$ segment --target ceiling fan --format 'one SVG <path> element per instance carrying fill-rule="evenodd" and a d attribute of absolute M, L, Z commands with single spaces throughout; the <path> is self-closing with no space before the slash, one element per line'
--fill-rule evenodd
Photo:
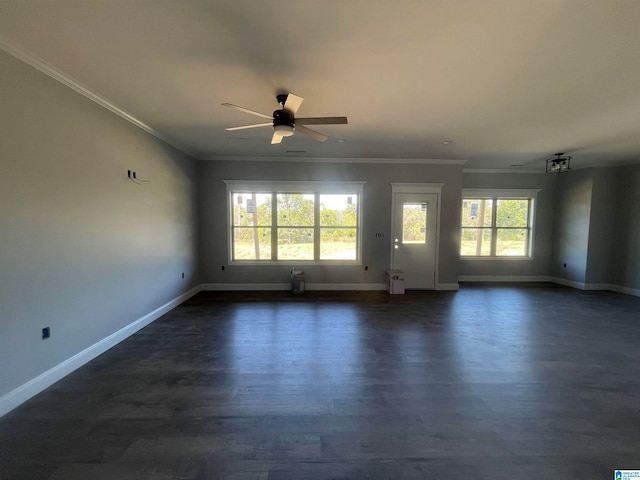
<path fill-rule="evenodd" d="M 329 138 L 327 136 L 316 131 L 306 127 L 305 125 L 336 124 L 347 124 L 347 117 L 319 117 L 297 118 L 295 116 L 304 98 L 290 93 L 277 95 L 276 98 L 282 108 L 274 111 L 272 115 L 268 115 L 235 105 L 228 103 L 223 103 L 222 105 L 247 113 L 260 117 L 270 119 L 270 122 L 236 127 L 226 128 L 227 131 L 231 131 L 261 127 L 272 126 L 274 131 L 272 137 L 271 144 L 277 144 L 281 142 L 283 137 L 287 137 L 293 135 L 294 131 L 307 135 L 319 141 L 323 142 Z"/>

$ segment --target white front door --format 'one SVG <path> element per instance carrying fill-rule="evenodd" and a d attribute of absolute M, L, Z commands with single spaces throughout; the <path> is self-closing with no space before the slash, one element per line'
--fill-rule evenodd
<path fill-rule="evenodd" d="M 393 197 L 392 268 L 402 270 L 404 275 L 406 289 L 435 289 L 435 271 L 438 195 L 430 193 L 393 193 Z"/>

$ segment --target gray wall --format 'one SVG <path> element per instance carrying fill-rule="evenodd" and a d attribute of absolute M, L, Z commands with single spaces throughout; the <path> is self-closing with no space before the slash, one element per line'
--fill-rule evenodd
<path fill-rule="evenodd" d="M 294 264 L 249 266 L 228 265 L 227 212 L 226 187 L 222 180 L 340 181 L 366 181 L 363 194 L 363 225 L 362 266 L 304 266 L 308 283 L 359 283 L 372 284 L 384 282 L 384 272 L 390 265 L 391 191 L 390 182 L 408 182 L 445 183 L 442 192 L 440 236 L 440 266 L 438 283 L 458 283 L 462 165 L 389 164 L 375 163 L 333 163 L 247 162 L 217 161 L 213 162 L 201 162 L 199 166 L 200 244 L 203 283 L 229 283 L 233 284 L 256 283 L 285 283 L 289 280 L 288 273 Z M 375 232 L 384 232 L 385 238 L 375 238 Z M 370 267 L 368 271 L 363 270 L 365 265 Z"/>
<path fill-rule="evenodd" d="M 80 95 L 0 50 L 0 146 L 0 397 L 175 298 L 199 283 L 196 271 L 195 161 Z M 131 169 L 150 182 L 138 187 L 127 179 L 127 169 Z M 51 339 L 41 341 L 41 328 L 51 326 Z"/>
<path fill-rule="evenodd" d="M 593 182 L 592 177 L 592 169 L 585 169 L 557 175 L 557 200 L 554 223 L 554 246 L 551 267 L 552 276 L 573 282 L 584 284 L 586 280 L 589 234 Z"/>
<path fill-rule="evenodd" d="M 593 168 L 592 175 L 591 214 L 588 241 L 588 253 L 586 275 L 586 284 L 609 284 L 613 282 L 611 265 L 615 227 L 616 198 L 617 190 L 617 168 Z"/>
<path fill-rule="evenodd" d="M 624 167 L 591 168 L 558 175 L 557 192 L 557 206 L 554 222 L 554 242 L 555 248 L 550 272 L 553 277 L 583 284 L 589 288 L 610 285 L 638 290 L 640 283 L 640 165 Z"/>
<path fill-rule="evenodd" d="M 464 173 L 463 188 L 508 189 L 540 189 L 535 208 L 535 220 L 532 258 L 524 260 L 512 259 L 466 259 L 460 261 L 460 276 L 503 276 L 526 277 L 548 276 L 551 256 L 551 242 L 553 234 L 553 219 L 555 204 L 555 188 L 556 176 L 543 174 Z"/>
<path fill-rule="evenodd" d="M 613 243 L 613 253 L 612 258 L 613 270 L 612 275 L 614 285 L 635 289 L 640 289 L 640 164 L 619 168 L 617 172 L 617 193 L 615 213 L 615 234 L 610 236 Z"/>

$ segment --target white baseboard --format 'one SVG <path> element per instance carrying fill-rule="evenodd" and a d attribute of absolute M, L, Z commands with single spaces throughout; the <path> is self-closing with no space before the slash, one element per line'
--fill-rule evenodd
<path fill-rule="evenodd" d="M 602 290 L 612 290 L 613 285 L 609 284 L 599 283 L 586 283 L 584 286 L 584 290 L 597 290 L 595 291 Z"/>
<path fill-rule="evenodd" d="M 213 283 L 201 284 L 202 291 L 287 291 L 291 290 L 291 283 L 239 283 L 233 284 Z M 385 290 L 385 283 L 305 283 L 305 289 L 311 291 L 313 290 L 318 291 L 324 290 L 328 291 L 343 290 Z"/>
<path fill-rule="evenodd" d="M 552 282 L 561 285 L 578 289 L 585 290 L 586 284 L 581 282 L 572 281 L 570 280 L 557 277 L 551 277 L 550 280 Z"/>
<path fill-rule="evenodd" d="M 560 278 L 554 277 L 552 281 L 559 284 L 583 290 L 592 290 L 599 291 L 597 290 L 611 291 L 640 297 L 640 289 L 636 289 L 607 283 L 583 283 L 575 282 Z"/>
<path fill-rule="evenodd" d="M 292 289 L 290 283 L 241 283 L 233 284 L 211 283 L 201 285 L 203 291 L 287 291 Z M 312 291 L 385 291 L 387 286 L 383 283 L 305 283 L 305 290 Z M 456 291 L 460 288 L 458 283 L 445 283 L 436 285 L 436 290 L 445 290 Z"/>
<path fill-rule="evenodd" d="M 589 290 L 593 291 L 606 290 L 613 290 L 613 285 L 606 283 L 586 283 L 573 281 L 566 279 L 558 277 L 551 277 L 551 281 L 558 284 L 582 290 Z"/>
<path fill-rule="evenodd" d="M 474 275 L 464 276 L 459 276 L 459 282 L 550 282 L 569 287 L 587 291 L 611 291 L 640 297 L 640 289 L 636 289 L 607 283 L 585 283 L 573 281 L 559 277 L 543 276 L 502 276 L 480 275 Z"/>
<path fill-rule="evenodd" d="M 640 297 L 640 289 L 637 289 L 615 285 L 610 285 L 610 290 L 614 291 L 614 292 L 626 294 L 635 296 Z"/>
<path fill-rule="evenodd" d="M 284 291 L 291 290 L 291 283 L 205 283 L 201 285 L 201 291 Z"/>
<path fill-rule="evenodd" d="M 0 397 L 0 417 L 4 415 L 55 383 L 72 372 L 95 358 L 174 308 L 201 291 L 199 285 L 188 291 L 112 334 L 78 353 L 20 386 L 6 394 Z"/>
<path fill-rule="evenodd" d="M 459 278 L 459 282 L 548 282 L 553 281 L 551 277 L 547 276 L 508 276 L 486 275 L 461 275 Z"/>
<path fill-rule="evenodd" d="M 307 283 L 305 286 L 307 290 L 323 291 L 340 291 L 338 290 L 347 291 L 382 291 L 386 289 L 386 285 L 383 283 Z"/>

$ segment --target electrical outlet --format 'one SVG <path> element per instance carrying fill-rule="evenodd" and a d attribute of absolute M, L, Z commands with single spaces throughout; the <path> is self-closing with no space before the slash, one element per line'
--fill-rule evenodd
<path fill-rule="evenodd" d="M 185 275 L 183 271 L 182 273 L 181 276 L 182 274 L 182 279 L 186 278 L 185 277 Z"/>
<path fill-rule="evenodd" d="M 50 338 L 50 327 L 44 327 L 42 330 L 42 340 Z"/>
<path fill-rule="evenodd" d="M 563 268 L 566 268 L 567 266 L 567 265 L 565 262 L 563 265 Z"/>
<path fill-rule="evenodd" d="M 223 271 L 225 271 L 225 267 L 223 264 L 221 267 L 222 272 Z"/>
<path fill-rule="evenodd" d="M 365 266 L 364 269 L 366 271 L 368 271 L 368 266 Z"/>

